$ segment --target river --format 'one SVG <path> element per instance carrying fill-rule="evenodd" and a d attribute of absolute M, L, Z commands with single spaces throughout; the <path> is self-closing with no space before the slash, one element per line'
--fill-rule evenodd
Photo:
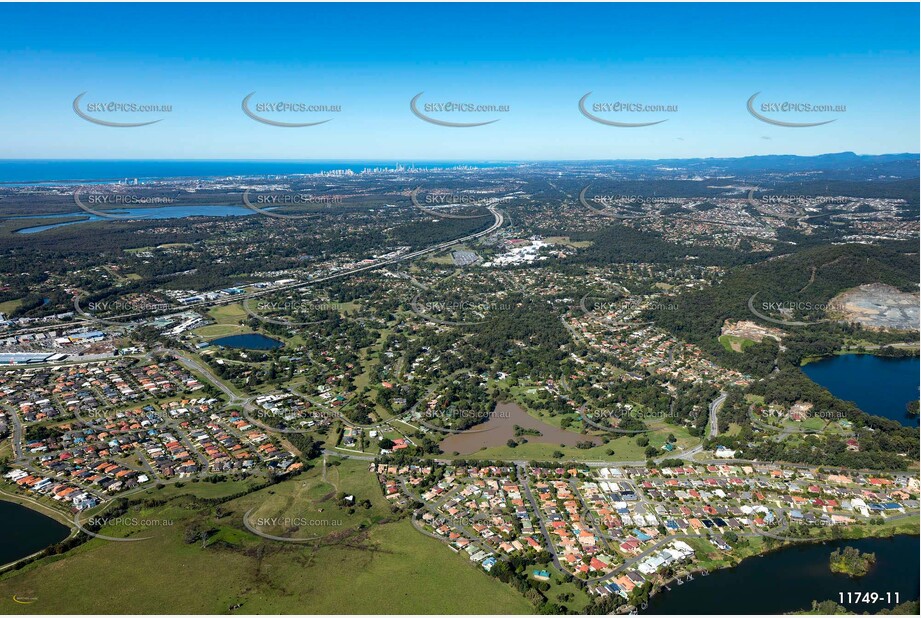
<path fill-rule="evenodd" d="M 831 393 L 840 399 L 853 402 L 866 413 L 892 419 L 908 426 L 919 426 L 918 418 L 907 418 L 906 406 L 909 401 L 919 399 L 919 357 L 889 358 L 865 354 L 846 354 L 835 356 L 805 365 L 802 369 L 813 381 L 828 389 Z"/>
<path fill-rule="evenodd" d="M 241 205 L 203 205 L 187 206 L 175 205 L 173 206 L 127 208 L 115 210 L 109 210 L 108 213 L 118 217 L 135 217 L 139 220 L 176 219 L 201 216 L 211 217 L 247 216 L 255 214 L 253 210 Z M 39 219 L 81 217 L 77 220 L 22 228 L 16 231 L 17 234 L 33 234 L 51 229 L 93 221 L 104 221 L 108 219 L 81 211 L 59 214 L 33 215 L 25 215 L 9 217 L 0 217 L 0 219 L 13 220 L 18 218 L 25 219 Z"/>
<path fill-rule="evenodd" d="M 884 597 L 886 593 L 899 593 L 899 603 L 919 599 L 919 536 L 900 535 L 895 537 L 835 541 L 822 544 L 804 544 L 787 547 L 765 555 L 744 560 L 734 568 L 715 571 L 706 576 L 696 575 L 694 580 L 681 585 L 671 584 L 671 590 L 655 594 L 642 614 L 781 614 L 810 608 L 812 601 L 834 601 L 857 613 L 873 613 L 896 604 L 892 594 L 892 602 L 862 603 L 843 603 L 839 593 L 874 592 Z M 852 546 L 863 552 L 876 553 L 877 562 L 870 572 L 862 578 L 852 579 L 845 575 L 832 573 L 829 566 L 829 556 L 832 551 L 843 546 Z"/>
<path fill-rule="evenodd" d="M 36 511 L 17 504 L 0 500 L 0 521 L 3 525 L 0 529 L 0 565 L 9 563 L 32 554 L 67 538 L 70 532 L 68 527 Z"/>

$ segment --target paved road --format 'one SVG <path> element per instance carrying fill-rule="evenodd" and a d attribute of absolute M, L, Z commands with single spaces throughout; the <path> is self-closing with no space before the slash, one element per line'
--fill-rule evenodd
<path fill-rule="evenodd" d="M 11 437 L 14 454 L 14 461 L 20 462 L 25 460 L 22 448 L 24 433 L 23 423 L 19 417 L 18 411 L 10 407 L 9 410 L 9 416 L 11 420 Z"/>
<path fill-rule="evenodd" d="M 544 539 L 546 548 L 552 557 L 552 561 L 555 567 L 562 573 L 570 573 L 568 569 L 564 568 L 560 561 L 555 547 L 547 530 L 538 504 L 530 489 L 528 482 L 530 477 L 527 475 L 524 463 L 516 463 L 518 470 L 518 478 L 527 498 L 531 504 L 536 519 Z"/>
<path fill-rule="evenodd" d="M 334 456 L 345 459 L 353 459 L 355 460 L 372 462 L 375 460 L 375 456 L 369 455 L 351 454 L 338 451 L 331 449 L 324 449 L 323 452 L 325 455 Z"/>
<path fill-rule="evenodd" d="M 724 392 L 721 392 L 719 397 L 712 402 L 709 407 L 709 420 L 710 428 L 709 432 L 710 438 L 716 438 L 718 434 L 718 420 L 717 416 L 728 395 Z"/>

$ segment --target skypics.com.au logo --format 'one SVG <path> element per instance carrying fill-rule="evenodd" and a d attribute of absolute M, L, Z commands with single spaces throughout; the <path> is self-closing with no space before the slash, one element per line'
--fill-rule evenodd
<path fill-rule="evenodd" d="M 588 192 L 592 185 L 588 185 L 580 191 L 578 199 L 579 203 L 585 210 L 594 214 L 612 219 L 623 220 L 643 219 L 653 216 L 654 213 L 639 213 L 629 212 L 626 208 L 634 205 L 643 206 L 668 204 L 673 203 L 674 198 L 664 198 L 646 197 L 633 199 L 629 196 L 617 195 L 600 195 L 588 197 Z"/>
<path fill-rule="evenodd" d="M 317 126 L 330 122 L 334 118 L 326 118 L 322 120 L 293 122 L 292 119 L 299 116 L 303 118 L 308 114 L 325 114 L 338 113 L 342 112 L 342 106 L 337 104 L 320 104 L 283 100 L 259 102 L 252 101 L 256 91 L 250 93 L 242 100 L 241 107 L 244 114 L 255 121 L 270 126 L 285 128 L 299 128 Z M 280 120 L 286 117 L 290 120 Z"/>
<path fill-rule="evenodd" d="M 252 514 L 256 506 L 243 516 L 244 527 L 252 533 L 266 539 L 279 542 L 296 544 L 311 543 L 322 539 L 325 535 L 315 533 L 332 529 L 343 529 L 343 521 L 338 519 L 315 519 L 299 517 L 259 517 L 253 518 Z M 316 532 L 310 536 L 298 537 L 286 537 L 266 532 L 265 528 L 272 529 L 281 529 L 285 531 L 297 532 L 305 529 Z"/>
<path fill-rule="evenodd" d="M 809 326 L 831 321 L 827 319 L 811 320 L 796 320 L 790 318 L 796 315 L 823 313 L 829 309 L 829 304 L 795 300 L 768 300 L 759 302 L 755 301 L 761 292 L 757 292 L 748 299 L 748 307 L 751 313 L 761 319 L 776 324 L 786 326 Z M 772 317 L 769 313 L 784 316 L 780 318 Z"/>
<path fill-rule="evenodd" d="M 791 118 L 795 117 L 804 118 L 808 115 L 817 113 L 824 115 L 846 113 L 847 105 L 839 104 L 818 103 L 807 101 L 791 101 L 787 100 L 775 101 L 763 101 L 756 105 L 755 100 L 762 92 L 757 92 L 748 99 L 746 106 L 749 113 L 758 120 L 776 126 L 791 128 L 800 128 L 815 127 L 835 122 L 838 118 L 808 122 L 797 122 L 790 120 L 779 120 L 780 117 Z M 800 116 L 788 116 L 788 114 L 797 114 Z"/>
<path fill-rule="evenodd" d="M 630 114 L 655 114 L 659 116 L 666 114 L 673 114 L 678 112 L 678 105 L 672 104 L 651 103 L 638 101 L 602 101 L 589 104 L 588 99 L 592 95 L 591 91 L 581 97 L 578 103 L 578 107 L 583 116 L 594 122 L 607 126 L 623 128 L 636 128 L 652 126 L 666 122 L 670 118 L 664 118 L 639 122 L 627 122 Z"/>
<path fill-rule="evenodd" d="M 501 118 L 495 118 L 478 122 L 467 122 L 451 121 L 436 117 L 430 114 L 450 115 L 455 118 L 459 114 L 498 114 L 510 112 L 510 106 L 505 104 L 479 103 L 449 100 L 425 103 L 419 103 L 424 91 L 414 96 L 410 102 L 410 110 L 418 118 L 428 123 L 444 127 L 459 128 L 468 128 L 488 125 L 498 122 Z"/>
<path fill-rule="evenodd" d="M 77 314 L 84 318 L 102 325 L 115 326 L 128 326 L 138 319 L 167 311 L 171 309 L 168 303 L 141 300 L 130 302 L 122 300 L 92 301 L 81 302 L 79 294 L 74 296 L 74 309 Z M 106 316 L 100 318 L 100 314 Z"/>
<path fill-rule="evenodd" d="M 72 105 L 73 110 L 77 116 L 91 123 L 101 126 L 117 128 L 128 128 L 148 126 L 163 121 L 162 117 L 151 120 L 140 120 L 129 122 L 123 119 L 143 117 L 149 118 L 153 114 L 160 115 L 174 111 L 171 104 L 154 104 L 120 100 L 95 100 L 84 102 L 83 99 L 87 92 L 83 92 L 74 99 Z M 114 120 L 118 118 L 123 120 Z"/>
<path fill-rule="evenodd" d="M 465 211 L 469 209 L 481 210 L 496 201 L 466 193 L 453 193 L 441 191 L 432 191 L 424 192 L 421 188 L 417 188 L 410 193 L 410 199 L 413 206 L 428 215 L 442 219 L 477 219 L 491 216 L 489 212 L 478 214 L 460 214 L 454 211 L 459 208 Z"/>
<path fill-rule="evenodd" d="M 267 194 L 255 194 L 248 187 L 244 192 L 242 197 L 243 205 L 248 209 L 258 214 L 273 218 L 294 220 L 315 218 L 319 216 L 314 208 L 305 213 L 291 212 L 279 212 L 280 209 L 293 208 L 338 206 L 344 203 L 342 196 L 334 195 L 292 191 Z"/>
<path fill-rule="evenodd" d="M 279 301 L 245 299 L 242 306 L 248 315 L 260 321 L 290 328 L 320 324 L 330 320 L 333 313 L 337 313 L 343 310 L 346 305 L 310 299 L 287 299 Z M 297 320 L 279 316 L 291 316 Z"/>
<path fill-rule="evenodd" d="M 142 219 L 154 213 L 126 213 L 121 211 L 129 207 L 152 208 L 160 206 L 168 206 L 175 203 L 175 198 L 164 196 L 132 194 L 110 192 L 88 191 L 78 187 L 73 194 L 73 200 L 76 206 L 85 212 L 96 217 L 112 220 Z"/>

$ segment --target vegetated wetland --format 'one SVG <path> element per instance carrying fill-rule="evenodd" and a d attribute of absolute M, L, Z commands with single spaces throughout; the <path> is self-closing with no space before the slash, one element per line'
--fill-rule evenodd
<path fill-rule="evenodd" d="M 509 440 L 523 437 L 530 443 L 550 444 L 554 445 L 573 446 L 581 442 L 590 442 L 595 445 L 602 443 L 600 438 L 571 432 L 546 423 L 530 415 L 519 404 L 501 401 L 490 415 L 489 420 L 475 426 L 471 430 L 449 435 L 441 441 L 440 447 L 445 453 L 457 452 L 462 455 L 471 454 L 484 448 L 504 446 Z M 516 437 L 516 426 L 526 430 Z"/>

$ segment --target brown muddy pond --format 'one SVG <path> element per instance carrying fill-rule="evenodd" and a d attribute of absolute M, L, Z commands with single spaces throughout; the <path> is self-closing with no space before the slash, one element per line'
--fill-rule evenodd
<path fill-rule="evenodd" d="M 484 447 L 504 446 L 509 439 L 516 438 L 514 429 L 515 425 L 528 429 L 539 430 L 542 435 L 526 435 L 520 436 L 530 443 L 541 443 L 557 445 L 574 446 L 579 442 L 591 441 L 596 445 L 601 444 L 601 438 L 568 431 L 546 423 L 529 415 L 523 408 L 514 403 L 499 403 L 487 422 L 476 425 L 466 432 L 449 435 L 439 443 L 442 451 L 449 454 L 455 452 L 466 455 L 474 453 Z"/>

